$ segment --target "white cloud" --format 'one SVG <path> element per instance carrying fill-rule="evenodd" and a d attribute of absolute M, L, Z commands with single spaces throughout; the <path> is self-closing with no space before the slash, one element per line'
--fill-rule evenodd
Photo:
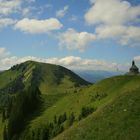
<path fill-rule="evenodd" d="M 66 67 L 70 69 L 76 70 L 80 69 L 78 70 L 103 70 L 116 71 L 118 69 L 123 71 L 124 70 L 128 70 L 129 65 L 125 64 L 124 65 L 115 63 L 114 62 L 110 62 L 102 60 L 90 59 L 84 59 L 80 57 L 73 56 L 69 56 L 60 58 L 40 58 L 31 56 L 23 57 L 19 58 L 15 56 L 10 56 L 12 57 L 6 57 L 2 59 L 0 59 L 0 69 L 7 69 L 16 64 L 19 64 L 26 61 L 31 60 L 45 63 L 49 63 L 59 65 Z"/>
<path fill-rule="evenodd" d="M 85 19 L 88 24 L 105 24 L 110 25 L 115 24 L 115 25 L 125 24 L 132 21 L 133 22 L 137 20 L 138 16 L 140 16 L 140 6 L 132 6 L 129 2 L 122 0 L 97 0 L 93 3 L 95 4 L 89 9 L 85 15 Z"/>
<path fill-rule="evenodd" d="M 0 28 L 3 28 L 7 26 L 12 25 L 16 23 L 16 20 L 14 20 L 10 18 L 0 18 Z"/>
<path fill-rule="evenodd" d="M 115 63 L 107 62 L 102 60 L 90 59 L 84 59 L 80 57 L 70 56 L 69 56 L 62 58 L 58 58 L 54 59 L 53 57 L 51 60 L 51 58 L 46 61 L 50 62 L 54 64 L 58 64 L 72 69 L 81 69 L 94 70 L 92 69 L 97 70 L 116 70 L 117 66 L 117 64 Z"/>
<path fill-rule="evenodd" d="M 98 39 L 108 39 L 112 38 L 113 39 L 117 39 L 119 42 L 120 43 L 123 45 L 125 45 L 130 44 L 128 45 L 133 46 L 134 41 L 136 43 L 137 43 L 138 46 L 140 42 L 139 38 L 140 40 L 140 27 L 130 26 L 116 25 L 110 26 L 106 26 L 102 25 L 104 26 L 100 26 L 96 28 L 96 35 Z"/>
<path fill-rule="evenodd" d="M 96 39 L 95 35 L 91 33 L 85 32 L 78 32 L 73 29 L 68 29 L 68 30 L 60 34 L 58 38 L 59 38 L 59 42 L 61 43 L 59 43 L 61 47 L 66 47 L 66 48 L 71 50 L 74 49 L 80 49 L 78 50 L 83 51 L 87 46 L 88 48 L 89 43 L 90 43 Z"/>
<path fill-rule="evenodd" d="M 0 15 L 7 15 L 17 12 L 21 7 L 21 5 L 22 1 L 20 0 L 0 0 Z"/>
<path fill-rule="evenodd" d="M 24 17 L 34 17 L 38 16 L 38 11 L 42 10 L 41 9 L 46 7 L 46 5 L 41 6 L 37 7 L 36 5 L 32 5 L 37 1 L 35 0 L 0 0 L 0 17 L 6 18 L 7 17 L 15 15 L 15 14 L 21 17 L 23 16 Z"/>
<path fill-rule="evenodd" d="M 64 8 L 60 10 L 59 9 L 56 13 L 56 16 L 60 18 L 65 16 L 65 15 L 67 12 L 69 8 L 69 6 L 67 5 L 65 6 L 64 7 Z"/>
<path fill-rule="evenodd" d="M 102 25 L 104 26 L 100 26 L 96 28 L 96 33 L 98 37 L 98 38 L 102 39 L 107 38 L 113 38 L 116 37 L 114 38 L 119 37 L 125 34 L 126 28 L 127 27 L 119 25 L 117 26 L 112 26 Z"/>
<path fill-rule="evenodd" d="M 140 29 L 139 24 L 136 25 L 135 23 L 139 23 L 140 19 L 139 20 L 140 12 L 140 5 L 136 6 L 132 6 L 128 1 L 120 0 L 91 0 L 92 5 L 90 9 L 86 12 L 85 17 L 86 22 L 90 25 L 94 25 L 95 26 L 95 30 L 96 38 L 101 41 L 103 39 L 113 39 L 122 45 L 132 46 L 134 47 L 139 46 L 140 42 L 139 37 L 140 39 Z"/>
<path fill-rule="evenodd" d="M 16 29 L 18 29 L 26 33 L 37 34 L 43 33 L 47 33 L 47 32 L 60 29 L 63 26 L 58 19 L 54 18 L 47 19 L 43 20 L 31 19 L 25 18 L 21 20 L 16 23 L 15 28 Z"/>

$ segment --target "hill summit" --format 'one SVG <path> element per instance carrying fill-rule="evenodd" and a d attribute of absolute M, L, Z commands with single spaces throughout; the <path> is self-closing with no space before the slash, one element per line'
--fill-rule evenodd
<path fill-rule="evenodd" d="M 42 94 L 50 94 L 58 92 L 62 92 L 70 90 L 75 87 L 79 86 L 83 86 L 89 84 L 88 82 L 84 80 L 80 77 L 70 70 L 61 66 L 57 65 L 42 63 L 32 61 L 28 61 L 14 66 L 10 69 L 6 71 L 4 71 L 0 73 L 0 82 L 2 83 L 0 86 L 0 91 L 4 93 L 4 92 L 12 94 L 22 90 L 22 89 L 27 88 L 32 85 L 34 86 L 38 86 Z"/>

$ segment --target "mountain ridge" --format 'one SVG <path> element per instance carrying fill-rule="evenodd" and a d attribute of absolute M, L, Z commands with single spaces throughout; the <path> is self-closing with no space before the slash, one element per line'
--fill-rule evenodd
<path fill-rule="evenodd" d="M 37 86 L 42 86 L 41 89 L 42 90 L 44 84 L 51 86 L 53 83 L 56 86 L 60 84 L 67 75 L 67 80 L 73 82 L 78 85 L 86 85 L 90 83 L 86 81 L 81 78 L 77 75 L 72 72 L 72 71 L 65 68 L 61 66 L 52 64 L 42 63 L 37 62 L 33 61 L 27 61 L 27 62 L 19 64 L 14 66 L 10 69 L 6 71 L 4 71 L 0 74 L 0 78 L 4 75 L 9 75 L 6 77 L 10 77 L 9 79 L 7 78 L 6 81 L 0 79 L 3 84 L 4 83 L 12 83 L 15 79 L 16 78 L 21 78 L 23 83 L 26 85 L 29 85 L 27 84 L 31 83 L 31 79 L 34 78 L 36 78 L 32 80 L 34 81 L 35 79 L 37 80 L 39 80 L 35 82 L 37 82 L 41 81 L 43 84 Z M 4 85 L 1 87 L 0 88 L 4 88 Z M 15 78 L 14 76 L 11 76 L 15 74 Z M 40 78 L 39 76 L 40 74 Z M 40 84 L 39 82 L 38 84 Z"/>

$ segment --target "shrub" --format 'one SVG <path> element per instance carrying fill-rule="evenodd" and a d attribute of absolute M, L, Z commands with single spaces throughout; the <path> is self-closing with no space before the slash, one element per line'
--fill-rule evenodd
<path fill-rule="evenodd" d="M 68 120 L 68 125 L 70 126 L 74 123 L 75 119 L 74 113 L 72 112 L 69 117 Z"/>
<path fill-rule="evenodd" d="M 92 107 L 82 107 L 79 117 L 79 121 L 80 120 L 83 118 L 87 117 L 88 115 L 93 113 L 96 109 Z"/>
<path fill-rule="evenodd" d="M 108 95 L 105 93 L 97 93 L 99 92 L 95 93 L 91 96 L 91 101 L 101 100 L 102 99 L 106 97 Z"/>
<path fill-rule="evenodd" d="M 65 112 L 64 114 L 59 116 L 58 120 L 58 124 L 61 124 L 66 121 L 67 117 Z"/>

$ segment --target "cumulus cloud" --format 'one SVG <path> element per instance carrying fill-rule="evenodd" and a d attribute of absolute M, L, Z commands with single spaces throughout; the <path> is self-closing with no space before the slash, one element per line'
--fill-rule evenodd
<path fill-rule="evenodd" d="M 57 59 L 59 58 L 53 59 L 55 58 L 51 59 L 51 58 L 46 61 L 56 64 L 57 64 L 73 69 L 78 69 L 82 70 L 80 69 L 91 70 L 116 70 L 117 66 L 117 64 L 112 62 L 113 63 L 101 60 L 91 59 L 84 59 L 80 57 L 70 56 L 66 56 L 68 57 L 61 58 Z"/>
<path fill-rule="evenodd" d="M 131 5 L 131 3 L 127 1 L 123 0 L 91 0 L 89 1 L 91 4 L 91 8 L 89 8 L 85 14 L 85 20 L 88 25 L 93 26 L 94 26 L 95 30 L 95 32 L 94 33 L 82 32 L 78 32 L 73 29 L 69 29 L 60 35 L 59 39 L 60 43 L 60 45 L 68 49 L 78 49 L 83 51 L 88 45 L 90 43 L 95 41 L 96 40 L 101 41 L 107 39 L 115 41 L 120 44 L 120 45 L 125 46 L 135 47 L 140 46 L 140 29 L 139 24 L 135 24 L 140 22 L 140 18 L 139 20 L 140 14 L 140 5 L 136 6 Z"/>
<path fill-rule="evenodd" d="M 95 35 L 91 33 L 85 32 L 78 32 L 73 29 L 68 29 L 68 30 L 60 34 L 58 38 L 59 38 L 60 43 L 58 44 L 62 47 L 66 47 L 66 48 L 71 50 L 74 49 L 80 49 L 78 50 L 83 51 L 87 46 L 88 48 L 89 43 L 90 43 L 96 39 Z"/>
<path fill-rule="evenodd" d="M 6 57 L 2 59 L 0 59 L 0 69 L 7 69 L 16 64 L 19 64 L 26 61 L 31 60 L 45 63 L 49 63 L 63 66 L 73 70 L 103 70 L 116 71 L 117 69 L 122 70 L 127 70 L 129 65 L 125 64 L 124 65 L 115 63 L 114 62 L 110 62 L 102 60 L 90 59 L 84 59 L 80 57 L 73 56 L 69 56 L 60 58 L 41 58 L 30 56 L 23 57 L 19 58 L 15 56 L 10 56 L 12 57 Z"/>
<path fill-rule="evenodd" d="M 0 0 L 0 16 L 9 16 L 11 14 L 18 13 L 22 13 L 27 12 L 27 5 L 31 5 L 34 1 L 35 3 L 35 0 Z M 26 8 L 24 4 L 26 3 Z"/>
<path fill-rule="evenodd" d="M 102 39 L 114 39 L 122 45 L 134 46 L 138 46 L 140 43 L 140 39 L 139 41 L 140 36 L 140 32 L 139 34 L 140 28 L 138 24 L 137 25 L 137 27 L 135 23 L 137 23 L 140 21 L 139 19 L 140 13 L 140 5 L 136 6 L 132 6 L 128 1 L 120 0 L 90 0 L 90 1 L 92 4 L 91 8 L 86 12 L 85 17 L 86 22 L 90 25 L 94 25 L 95 27 L 95 32 L 97 39 L 101 40 Z"/>
<path fill-rule="evenodd" d="M 116 26 L 100 26 L 96 28 L 96 34 L 98 39 L 105 39 L 109 38 L 108 39 L 112 38 L 113 39 L 117 39 L 119 42 L 120 43 L 123 45 L 125 45 L 129 44 L 133 46 L 134 41 L 137 42 L 139 42 L 140 40 L 139 41 L 140 35 L 140 27 L 130 26 L 125 26 L 120 25 Z"/>
<path fill-rule="evenodd" d="M 17 12 L 21 7 L 21 5 L 22 1 L 20 0 L 0 0 L 0 15 L 7 15 Z"/>
<path fill-rule="evenodd" d="M 6 27 L 10 25 L 12 25 L 16 23 L 16 20 L 14 20 L 10 18 L 0 18 L 0 28 L 2 28 Z"/>
<path fill-rule="evenodd" d="M 67 5 L 65 6 L 64 7 L 64 8 L 59 10 L 56 12 L 56 16 L 60 18 L 65 16 L 65 15 L 67 12 L 69 8 L 69 6 Z"/>
<path fill-rule="evenodd" d="M 21 20 L 16 23 L 15 28 L 16 29 L 18 29 L 26 33 L 37 34 L 43 33 L 47 33 L 47 32 L 60 29 L 63 26 L 58 19 L 54 18 L 47 19 L 41 20 L 33 19 L 25 18 Z"/>
<path fill-rule="evenodd" d="M 100 23 L 112 25 L 113 24 L 118 25 L 127 23 L 131 21 L 133 22 L 133 21 L 137 19 L 137 18 L 140 14 L 140 6 L 132 6 L 129 2 L 122 0 L 95 0 L 94 4 L 88 11 L 85 15 L 85 20 L 86 20 L 88 24 L 100 24 Z"/>

